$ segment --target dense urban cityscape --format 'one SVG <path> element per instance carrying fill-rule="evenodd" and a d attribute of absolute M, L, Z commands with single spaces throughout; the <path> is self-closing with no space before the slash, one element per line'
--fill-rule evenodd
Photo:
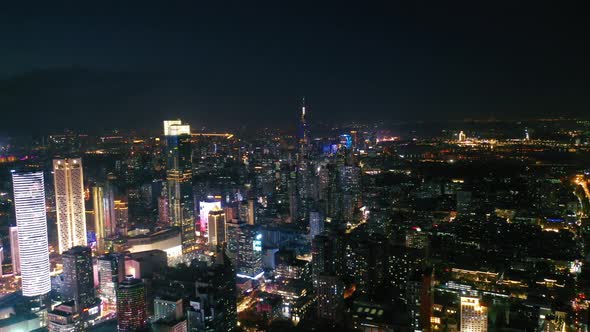
<path fill-rule="evenodd" d="M 254 135 L 197 132 L 181 120 L 164 120 L 162 132 L 141 136 L 130 131 L 96 135 L 68 131 L 35 140 L 3 137 L 1 166 L 1 331 L 29 331 L 43 327 L 51 331 L 251 331 L 280 330 L 443 331 L 585 331 L 588 327 L 588 298 L 590 291 L 588 256 L 590 189 L 590 121 L 570 119 L 544 119 L 522 122 L 472 121 L 439 124 L 409 123 L 390 125 L 353 123 L 327 128 L 309 123 L 305 105 L 301 105 L 297 132 L 266 129 Z"/>
<path fill-rule="evenodd" d="M 590 42 L 590 22 L 583 1 L 306 1 L 56 1 L 3 1 L 0 10 L 0 332 L 484 332 L 590 332 Z"/>

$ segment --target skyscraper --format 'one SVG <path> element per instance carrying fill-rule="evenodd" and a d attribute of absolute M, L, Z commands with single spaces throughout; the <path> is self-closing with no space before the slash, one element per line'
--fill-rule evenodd
<path fill-rule="evenodd" d="M 101 186 L 97 185 L 92 188 L 93 204 L 94 207 L 95 229 L 97 245 L 97 249 L 99 253 L 103 253 L 106 249 L 105 244 L 105 239 L 110 238 L 116 234 L 116 230 L 114 196 L 112 189 L 108 186 Z"/>
<path fill-rule="evenodd" d="M 259 277 L 263 271 L 262 266 L 262 235 L 256 226 L 241 224 L 239 228 L 238 239 L 237 266 L 238 274 L 253 278 Z"/>
<path fill-rule="evenodd" d="M 82 162 L 80 158 L 74 158 L 72 159 L 57 159 L 53 160 L 54 181 L 59 245 L 59 254 L 75 246 L 87 246 L 86 225 Z"/>
<path fill-rule="evenodd" d="M 474 297 L 462 296 L 461 299 L 460 318 L 461 322 L 460 328 L 462 332 L 487 332 L 488 323 L 487 312 L 488 312 L 487 307 L 482 305 L 478 297 Z"/>
<path fill-rule="evenodd" d="M 309 232 L 310 241 L 312 241 L 314 237 L 318 235 L 323 232 L 324 228 L 324 221 L 323 217 L 321 213 L 317 211 L 311 211 L 309 214 L 309 220 L 310 234 Z"/>
<path fill-rule="evenodd" d="M 44 295 L 51 290 L 46 211 L 43 172 L 29 172 L 21 173 L 13 172 L 12 176 L 14 196 L 15 213 L 18 230 L 18 238 L 22 287 L 23 296 L 32 297 Z"/>
<path fill-rule="evenodd" d="M 89 247 L 76 246 L 66 251 L 62 254 L 63 263 L 64 285 L 62 292 L 63 298 L 67 300 L 73 300 L 76 306 L 78 312 L 91 307 L 96 302 L 94 288 L 94 278 L 91 251 Z"/>
<path fill-rule="evenodd" d="M 209 238 L 208 238 L 210 246 L 216 246 L 226 242 L 226 219 L 224 211 L 216 208 L 210 211 L 208 216 L 209 234 Z"/>
<path fill-rule="evenodd" d="M 123 256 L 115 254 L 106 254 L 98 258 L 98 273 L 99 285 L 98 290 L 99 296 L 102 302 L 103 312 L 116 312 L 116 302 L 117 298 L 116 293 L 119 283 L 124 279 L 125 267 L 124 265 L 125 261 Z"/>
<path fill-rule="evenodd" d="M 114 200 L 114 210 L 115 222 L 116 228 L 115 234 L 122 236 L 127 236 L 128 228 L 129 216 L 128 209 L 129 211 L 128 202 L 120 200 Z"/>
<path fill-rule="evenodd" d="M 13 272 L 16 275 L 20 275 L 21 271 L 20 266 L 20 259 L 18 241 L 18 227 L 16 226 L 11 226 L 9 230 L 10 243 L 11 247 L 11 256 Z"/>
<path fill-rule="evenodd" d="M 192 186 L 192 150 L 190 126 L 183 123 L 179 120 L 164 121 L 164 133 L 166 140 L 168 195 L 169 216 L 171 224 L 181 227 L 182 243 L 184 252 L 191 251 L 195 245 L 194 196 Z"/>
<path fill-rule="evenodd" d="M 207 200 L 199 202 L 199 223 L 200 225 L 199 230 L 202 236 L 209 237 L 209 224 L 208 226 L 209 218 L 209 211 L 221 209 L 221 201 L 209 198 Z"/>
<path fill-rule="evenodd" d="M 126 279 L 119 284 L 117 291 L 117 306 L 118 328 L 118 332 L 131 332 L 147 327 L 146 300 L 146 293 L 144 284 L 141 280 L 130 277 L 126 277 Z"/>
<path fill-rule="evenodd" d="M 190 300 L 190 306 L 187 311 L 187 318 L 190 331 L 234 331 L 237 324 L 236 285 L 236 275 L 233 266 L 223 250 L 216 254 L 214 264 L 209 268 L 204 276 L 197 281 L 196 298 Z"/>
<path fill-rule="evenodd" d="M 303 97 L 301 111 L 299 127 L 299 152 L 301 157 L 305 156 L 308 152 L 308 148 L 310 141 L 310 135 L 307 120 L 306 108 L 305 103 L 305 97 Z"/>

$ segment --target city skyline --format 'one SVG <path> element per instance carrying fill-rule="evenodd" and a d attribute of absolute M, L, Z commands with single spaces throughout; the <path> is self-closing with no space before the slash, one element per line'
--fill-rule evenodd
<path fill-rule="evenodd" d="M 197 2 L 6 3 L 0 11 L 0 175 L 0 331 L 21 332 L 315 332 L 587 332 L 590 328 L 590 111 L 590 66 L 587 36 L 590 26 L 579 3 L 379 1 L 375 2 L 262 1 L 229 3 Z"/>

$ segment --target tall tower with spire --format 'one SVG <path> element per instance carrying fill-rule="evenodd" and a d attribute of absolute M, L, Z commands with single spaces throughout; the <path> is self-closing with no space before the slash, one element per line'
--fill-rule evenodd
<path fill-rule="evenodd" d="M 310 135 L 307 120 L 305 97 L 302 98 L 301 114 L 299 126 L 299 150 L 301 156 L 305 156 L 307 154 L 310 141 Z"/>

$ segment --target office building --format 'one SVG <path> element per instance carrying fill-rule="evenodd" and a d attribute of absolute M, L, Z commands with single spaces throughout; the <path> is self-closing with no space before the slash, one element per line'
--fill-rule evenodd
<path fill-rule="evenodd" d="M 97 251 L 102 254 L 107 250 L 105 240 L 114 237 L 116 233 L 116 223 L 115 208 L 114 193 L 112 187 L 108 184 L 106 185 L 97 185 L 92 188 L 92 193 L 94 213 L 94 219 Z"/>
<path fill-rule="evenodd" d="M 221 202 L 212 198 L 207 199 L 207 200 L 199 202 L 199 225 L 200 223 L 199 231 L 201 236 L 205 237 L 209 237 L 209 224 L 208 226 L 209 218 L 209 212 L 221 209 Z"/>
<path fill-rule="evenodd" d="M 238 208 L 239 218 L 242 221 L 248 223 L 246 224 L 254 225 L 255 223 L 255 210 L 254 205 L 255 207 L 254 200 L 252 199 L 248 199 L 247 201 L 243 201 L 239 204 Z"/>
<path fill-rule="evenodd" d="M 168 202 L 170 223 L 181 228 L 183 252 L 188 252 L 192 251 L 196 245 L 195 240 L 194 195 L 192 185 L 192 150 L 190 126 L 182 123 L 180 120 L 172 120 L 168 121 L 164 121 L 164 133 L 166 141 L 166 148 L 167 162 L 166 167 L 168 196 Z"/>
<path fill-rule="evenodd" d="M 69 249 L 75 246 L 87 246 L 86 221 L 84 201 L 84 192 L 82 162 L 80 158 L 73 159 L 57 159 L 53 160 L 53 166 L 58 235 L 59 249 L 60 254 Z"/>
<path fill-rule="evenodd" d="M 128 223 L 129 219 L 128 208 L 128 203 L 124 201 L 120 200 L 114 200 L 114 212 L 116 228 L 116 234 L 123 237 L 127 236 L 128 230 Z"/>
<path fill-rule="evenodd" d="M 23 296 L 32 297 L 45 295 L 51 290 L 46 211 L 43 172 L 20 173 L 12 172 L 15 213 L 18 230 L 18 238 L 22 288 Z"/>
<path fill-rule="evenodd" d="M 63 266 L 63 272 L 64 284 L 61 293 L 63 299 L 68 300 L 73 300 L 76 306 L 78 312 L 91 307 L 95 304 L 94 277 L 91 250 L 87 247 L 76 246 L 66 251 L 62 254 Z"/>
<path fill-rule="evenodd" d="M 84 331 L 83 322 L 80 314 L 77 310 L 75 305 L 72 301 L 68 303 L 63 303 L 54 308 L 55 309 L 48 313 L 48 323 L 47 327 L 49 332 L 80 332 Z"/>
<path fill-rule="evenodd" d="M 182 298 L 174 299 L 168 298 L 158 297 L 154 299 L 154 321 L 162 319 L 170 319 L 177 320 L 183 317 L 183 302 Z"/>
<path fill-rule="evenodd" d="M 488 308 L 482 305 L 480 300 L 478 297 L 474 297 L 462 296 L 460 300 L 461 307 L 460 308 L 460 328 L 461 332 L 487 332 L 488 326 L 488 316 L 487 318 Z"/>
<path fill-rule="evenodd" d="M 215 246 L 220 245 L 226 242 L 226 219 L 224 211 L 221 209 L 217 208 L 210 211 L 208 217 L 208 225 L 209 229 L 208 231 L 209 235 L 208 240 L 210 246 Z"/>
<path fill-rule="evenodd" d="M 190 300 L 189 306 L 187 309 L 187 318 L 189 331 L 225 331 L 229 332 L 235 330 L 237 323 L 236 284 L 236 275 L 233 266 L 224 251 L 217 252 L 215 263 L 209 268 L 204 276 L 197 281 L 196 297 Z"/>
<path fill-rule="evenodd" d="M 97 262 L 98 272 L 98 295 L 102 302 L 102 312 L 116 312 L 116 293 L 119 283 L 124 279 L 125 271 L 125 261 L 123 256 L 116 254 L 107 254 L 99 257 Z"/>
<path fill-rule="evenodd" d="M 118 329 L 119 332 L 132 332 L 142 328 L 146 328 L 147 324 L 146 301 L 146 292 L 144 284 L 141 280 L 130 277 L 125 277 L 127 278 L 118 285 L 117 294 L 117 307 Z"/>
<path fill-rule="evenodd" d="M 237 235 L 237 268 L 238 276 L 244 276 L 250 278 L 258 278 L 263 275 L 262 262 L 262 235 L 256 226 L 245 224 L 241 224 L 236 235 Z"/>

